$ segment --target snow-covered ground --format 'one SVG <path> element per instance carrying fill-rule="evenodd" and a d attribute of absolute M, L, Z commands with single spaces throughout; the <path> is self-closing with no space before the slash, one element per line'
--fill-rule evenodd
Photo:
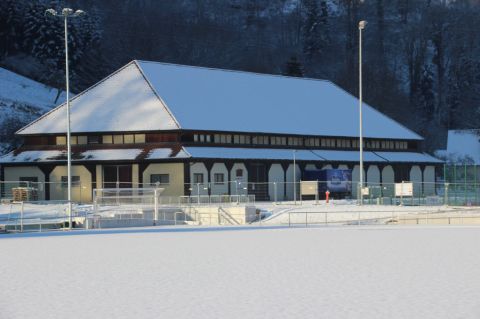
<path fill-rule="evenodd" d="M 46 111 L 50 110 L 54 105 L 58 91 L 50 87 L 0 67 L 0 99 L 4 101 L 13 103 L 16 102 L 38 107 Z M 58 100 L 58 103 L 64 102 L 66 96 L 62 93 Z"/>
<path fill-rule="evenodd" d="M 0 125 L 4 127 L 0 130 L 0 134 L 6 134 L 5 127 L 9 127 L 9 131 L 17 129 L 40 116 L 54 107 L 58 91 L 55 89 L 0 67 Z M 0 155 L 6 150 L 10 149 L 12 141 L 6 140 L 0 136 Z M 62 103 L 65 99 L 64 91 L 57 100 L 57 104 Z"/>
<path fill-rule="evenodd" d="M 0 236 L 0 250 L 2 254 L 0 265 L 1 282 L 0 299 L 1 318 L 242 318 L 480 318 L 480 252 L 477 247 L 480 239 L 480 227 L 383 227 L 342 227 L 299 229 L 189 228 L 150 228 L 123 230 Z"/>

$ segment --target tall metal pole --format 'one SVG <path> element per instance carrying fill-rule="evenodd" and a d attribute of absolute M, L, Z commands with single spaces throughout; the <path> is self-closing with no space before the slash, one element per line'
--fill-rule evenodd
<path fill-rule="evenodd" d="M 46 10 L 46 14 L 56 17 L 60 17 L 64 19 L 64 30 L 65 52 L 65 60 L 66 82 L 66 96 L 67 118 L 67 186 L 68 212 L 69 229 L 73 228 L 72 227 L 72 186 L 71 179 L 72 181 L 71 170 L 71 122 L 70 118 L 69 77 L 69 66 L 68 43 L 68 17 L 77 17 L 83 15 L 85 12 L 81 10 L 74 11 L 69 8 L 64 8 L 60 15 L 56 10 L 52 9 Z"/>
<path fill-rule="evenodd" d="M 362 31 L 366 25 L 366 21 L 359 21 L 359 140 L 360 162 L 359 185 L 360 190 L 359 191 L 359 205 L 363 205 L 363 183 L 364 179 L 363 160 L 363 118 L 362 109 L 363 105 L 362 72 Z"/>
<path fill-rule="evenodd" d="M 296 150 L 294 150 L 293 153 L 293 181 L 294 199 L 294 203 L 296 206 Z"/>
<path fill-rule="evenodd" d="M 65 41 L 65 52 L 66 74 L 66 86 L 67 120 L 67 172 L 68 194 L 68 207 L 69 229 L 73 228 L 72 227 L 72 201 L 71 168 L 71 129 L 70 110 L 69 87 L 69 70 L 68 47 L 68 25 L 67 21 L 68 15 L 64 15 L 64 25 L 65 33 L 64 31 Z"/>

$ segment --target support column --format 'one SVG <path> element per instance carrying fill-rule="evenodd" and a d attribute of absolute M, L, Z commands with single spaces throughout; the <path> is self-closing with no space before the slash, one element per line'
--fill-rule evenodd
<path fill-rule="evenodd" d="M 287 182 L 287 172 L 290 162 L 282 162 L 281 165 L 283 170 L 284 176 L 284 185 L 283 187 L 284 193 L 283 195 L 286 200 L 287 194 L 287 186 L 286 188 Z"/>
<path fill-rule="evenodd" d="M 211 172 L 214 162 L 212 161 L 205 161 L 204 164 L 207 170 L 207 182 L 208 194 L 210 197 L 211 193 L 211 182 L 212 184 L 211 177 Z"/>
<path fill-rule="evenodd" d="M 190 176 L 190 168 L 191 162 L 187 161 L 185 161 L 183 165 L 184 165 L 184 194 L 187 196 L 191 196 L 191 192 L 190 188 L 193 187 L 189 184 L 191 183 Z"/>
<path fill-rule="evenodd" d="M 231 173 L 232 175 L 232 169 L 234 165 L 234 163 L 230 161 L 227 161 L 224 163 L 227 169 L 228 173 L 227 177 L 228 195 L 231 195 L 231 188 L 232 178 Z"/>
<path fill-rule="evenodd" d="M 43 165 L 38 168 L 43 172 L 45 180 L 45 200 L 50 200 L 50 175 L 53 170 L 56 167 L 53 165 Z"/>

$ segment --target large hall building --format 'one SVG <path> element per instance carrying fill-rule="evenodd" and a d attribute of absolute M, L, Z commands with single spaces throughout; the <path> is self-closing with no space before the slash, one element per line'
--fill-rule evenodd
<path fill-rule="evenodd" d="M 294 150 L 296 161 L 296 181 L 300 180 L 305 170 L 328 168 L 352 169 L 353 194 L 359 178 L 359 131 L 358 102 L 356 98 L 329 81 L 288 77 L 142 61 L 133 61 L 71 99 L 73 200 L 85 202 L 91 201 L 93 188 L 137 187 L 161 183 L 165 195 L 222 194 L 250 193 L 260 200 L 293 198 L 293 164 Z M 365 176 L 367 184 L 387 184 L 404 181 L 435 183 L 436 167 L 442 162 L 423 152 L 423 138 L 370 106 L 364 105 Z M 0 158 L 0 181 L 34 181 L 46 184 L 43 199 L 64 199 L 66 175 L 66 105 L 62 104 L 17 132 L 24 140 L 23 146 Z M 426 186 L 421 192 L 434 192 Z M 271 182 L 279 183 L 274 189 Z"/>

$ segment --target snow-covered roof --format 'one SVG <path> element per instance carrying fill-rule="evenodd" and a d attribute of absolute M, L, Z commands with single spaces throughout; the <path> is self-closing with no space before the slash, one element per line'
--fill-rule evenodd
<path fill-rule="evenodd" d="M 473 130 L 449 130 L 448 133 L 447 149 L 435 152 L 440 156 L 445 157 L 447 161 L 451 162 L 460 163 L 465 163 L 480 164 L 480 130 L 471 129 Z"/>
<path fill-rule="evenodd" d="M 147 80 L 140 71 L 136 63 L 130 63 L 102 81 L 71 99 L 71 132 L 109 132 L 132 131 L 165 130 L 179 129 L 179 126 L 149 84 Z M 67 123 L 66 118 L 66 105 L 62 104 L 17 132 L 19 134 L 30 134 L 59 133 L 66 132 Z"/>
<path fill-rule="evenodd" d="M 73 98 L 71 103 L 73 132 L 116 131 L 137 131 L 183 129 L 273 133 L 354 137 L 358 135 L 358 102 L 356 98 L 329 81 L 288 77 L 142 61 L 133 61 L 118 71 L 89 89 Z M 364 121 L 364 136 L 374 138 L 422 139 L 419 135 L 365 104 L 363 113 Z M 17 134 L 61 133 L 66 131 L 65 106 L 63 105 L 21 130 Z"/>
<path fill-rule="evenodd" d="M 155 159 L 176 158 L 187 158 L 191 155 L 187 153 L 184 148 L 181 149 L 177 152 L 176 152 L 169 148 L 157 148 L 150 151 L 145 158 L 145 159 L 150 160 Z"/>
<path fill-rule="evenodd" d="M 74 152 L 72 155 L 72 161 L 120 161 L 125 160 L 132 161 L 141 157 L 145 150 L 140 148 L 136 148 L 134 149 L 106 149 L 88 150 L 80 152 Z M 47 162 L 67 161 L 67 156 L 65 151 L 55 150 L 25 150 L 27 151 L 16 152 L 12 152 L 4 156 L 0 157 L 0 163 L 24 163 Z M 189 157 L 189 155 L 183 150 L 176 152 L 170 148 L 157 148 L 150 152 L 145 159 L 158 159 L 181 158 Z"/>
<path fill-rule="evenodd" d="M 198 147 L 188 147 L 176 148 L 166 147 L 149 149 L 136 148 L 128 149 L 100 149 L 80 151 L 74 151 L 72 155 L 72 161 L 99 161 L 146 160 L 195 158 L 202 159 L 213 159 L 278 160 L 293 160 L 293 150 L 287 149 L 253 148 Z M 24 150 L 12 152 L 0 158 L 0 163 L 25 163 L 67 161 L 66 152 L 58 150 Z M 364 162 L 404 162 L 427 163 L 441 163 L 441 161 L 425 153 L 405 152 L 375 152 L 365 151 L 364 156 Z M 296 150 L 295 155 L 297 160 L 309 161 L 338 162 L 359 162 L 359 151 L 313 150 Z"/>
<path fill-rule="evenodd" d="M 424 162 L 433 163 L 442 163 L 444 162 L 426 153 L 404 152 L 375 152 L 375 154 L 383 158 L 390 162 L 411 162 L 420 163 Z"/>
<path fill-rule="evenodd" d="M 293 150 L 284 149 L 236 148 L 204 147 L 185 147 L 186 152 L 194 158 L 208 158 L 231 159 L 258 159 L 281 160 L 293 160 Z M 404 162 L 427 163 L 441 163 L 441 161 L 425 153 L 405 152 L 364 152 L 364 162 Z M 297 150 L 295 156 L 297 160 L 314 161 L 336 161 L 355 162 L 359 161 L 359 152 L 353 151 L 317 150 Z"/>

